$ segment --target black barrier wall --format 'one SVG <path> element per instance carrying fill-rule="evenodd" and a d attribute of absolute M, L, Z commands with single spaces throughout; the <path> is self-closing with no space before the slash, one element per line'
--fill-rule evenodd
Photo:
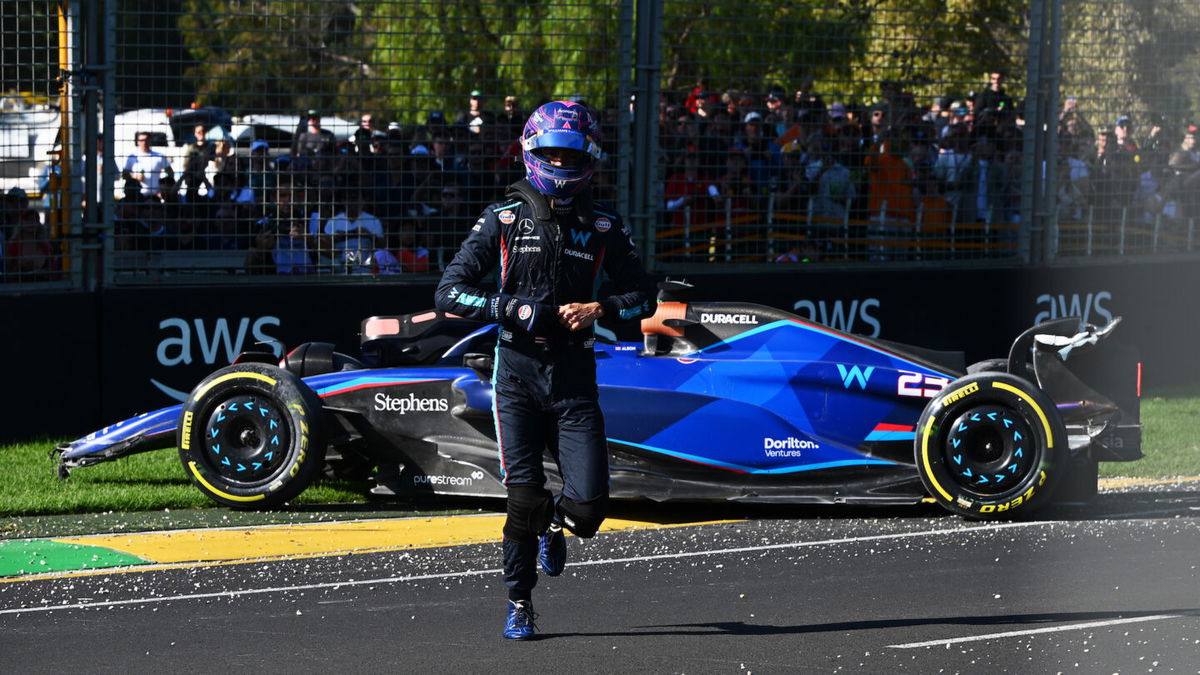
<path fill-rule="evenodd" d="M 229 362 L 238 352 L 261 342 L 289 348 L 310 340 L 330 341 L 349 354 L 357 354 L 359 322 L 368 315 L 408 313 L 432 307 L 433 282 L 394 285 L 120 289 L 93 294 L 54 294 L 0 297 L 0 311 L 5 318 L 0 343 L 6 358 L 1 440 L 81 434 L 128 416 L 172 404 L 208 372 Z M 751 301 L 788 310 L 841 330 L 938 349 L 962 349 L 970 360 L 1004 356 L 1013 337 L 1034 322 L 1076 314 L 1100 326 L 1121 315 L 1125 321 L 1116 335 L 1140 350 L 1145 365 L 1144 384 L 1151 388 L 1200 382 L 1200 360 L 1194 346 L 1200 302 L 1193 290 L 1200 286 L 1200 262 L 1160 263 L 1044 269 L 941 269 L 858 272 L 800 272 L 752 276 L 700 275 L 689 278 L 697 286 L 696 299 Z"/>

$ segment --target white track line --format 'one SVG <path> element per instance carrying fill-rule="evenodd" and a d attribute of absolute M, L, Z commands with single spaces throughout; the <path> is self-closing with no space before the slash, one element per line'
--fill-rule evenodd
<path fill-rule="evenodd" d="M 1180 613 L 1166 614 L 1062 625 L 1058 626 L 988 634 L 973 636 L 968 636 L 894 645 L 889 645 L 888 648 L 907 649 L 941 646 L 970 642 L 1041 634 L 1062 632 L 1154 621 L 1191 616 L 1197 616 L 1192 612 L 1182 612 Z"/>
<path fill-rule="evenodd" d="M 123 600 L 35 606 L 20 608 L 0 609 L 0 615 L 4 615 L 61 610 L 98 608 L 158 603 L 185 600 L 219 599 L 266 594 L 370 585 L 376 585 L 500 574 L 501 569 L 483 569 L 457 572 L 380 578 L 208 593 L 149 597 Z M 864 542 L 892 540 L 939 535 L 952 535 L 966 533 L 986 533 L 998 530 L 1058 524 L 1056 520 L 996 524 L 992 525 L 832 539 L 815 541 L 674 553 L 572 562 L 571 567 L 591 566 L 692 558 L 696 557 L 812 547 Z"/>

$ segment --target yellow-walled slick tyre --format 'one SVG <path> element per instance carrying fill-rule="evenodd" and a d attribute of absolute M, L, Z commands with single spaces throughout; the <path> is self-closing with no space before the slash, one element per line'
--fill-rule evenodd
<path fill-rule="evenodd" d="M 317 395 L 294 374 L 271 365 L 256 363 L 244 363 L 223 368 L 206 377 L 191 393 L 182 410 L 177 435 L 180 457 L 189 478 L 201 491 L 220 504 L 240 509 L 267 509 L 279 506 L 296 496 L 312 482 L 324 462 L 325 446 L 322 405 Z"/>
<path fill-rule="evenodd" d="M 952 512 L 975 519 L 1010 519 L 1023 517 L 1048 504 L 1067 467 L 1068 450 L 1065 427 L 1052 401 L 1029 381 L 1007 373 L 983 372 L 965 376 L 949 384 L 927 405 L 919 421 L 915 443 L 916 462 L 920 477 L 933 499 Z"/>

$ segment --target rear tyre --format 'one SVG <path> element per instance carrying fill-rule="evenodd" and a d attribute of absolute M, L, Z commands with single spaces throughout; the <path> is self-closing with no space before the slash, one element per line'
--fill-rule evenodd
<path fill-rule="evenodd" d="M 1065 428 L 1050 398 L 1026 380 L 1006 373 L 980 372 L 955 380 L 927 405 L 918 423 L 915 452 L 919 475 L 932 498 L 949 511 L 975 519 L 1009 519 L 1027 516 L 1048 503 L 1066 470 L 1067 445 Z"/>
<path fill-rule="evenodd" d="M 267 509 L 280 506 L 303 491 L 314 479 L 324 462 L 325 444 L 321 403 L 315 393 L 295 375 L 274 366 L 257 363 L 230 365 L 211 374 L 194 389 L 182 408 L 177 437 L 180 457 L 190 480 L 205 494 L 220 504 L 239 509 Z"/>

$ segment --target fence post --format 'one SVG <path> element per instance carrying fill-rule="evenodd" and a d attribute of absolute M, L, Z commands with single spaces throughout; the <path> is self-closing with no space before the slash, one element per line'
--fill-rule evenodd
<path fill-rule="evenodd" d="M 1030 8 L 1030 30 L 1027 72 L 1026 120 L 1045 120 L 1045 124 L 1027 124 L 1024 129 L 1022 163 L 1025 187 L 1022 191 L 1021 220 L 1024 225 L 1019 231 L 1019 250 L 1024 262 L 1051 262 L 1057 257 L 1059 244 L 1055 203 L 1056 193 L 1056 152 L 1057 130 L 1049 120 L 1056 120 L 1059 79 L 1059 33 L 1061 22 L 1061 0 L 1032 0 Z M 1034 260 L 1032 234 L 1035 230 L 1041 232 L 1042 249 L 1038 260 Z"/>
<path fill-rule="evenodd" d="M 654 220 L 656 211 L 652 193 L 653 188 L 661 183 L 657 174 L 658 122 L 657 116 L 662 45 L 662 0 L 633 0 L 636 4 L 636 63 L 634 76 L 637 101 L 634 113 L 635 135 L 632 156 L 632 170 L 635 174 L 629 216 L 635 237 L 640 241 L 643 260 L 652 271 L 655 267 L 655 233 Z"/>

